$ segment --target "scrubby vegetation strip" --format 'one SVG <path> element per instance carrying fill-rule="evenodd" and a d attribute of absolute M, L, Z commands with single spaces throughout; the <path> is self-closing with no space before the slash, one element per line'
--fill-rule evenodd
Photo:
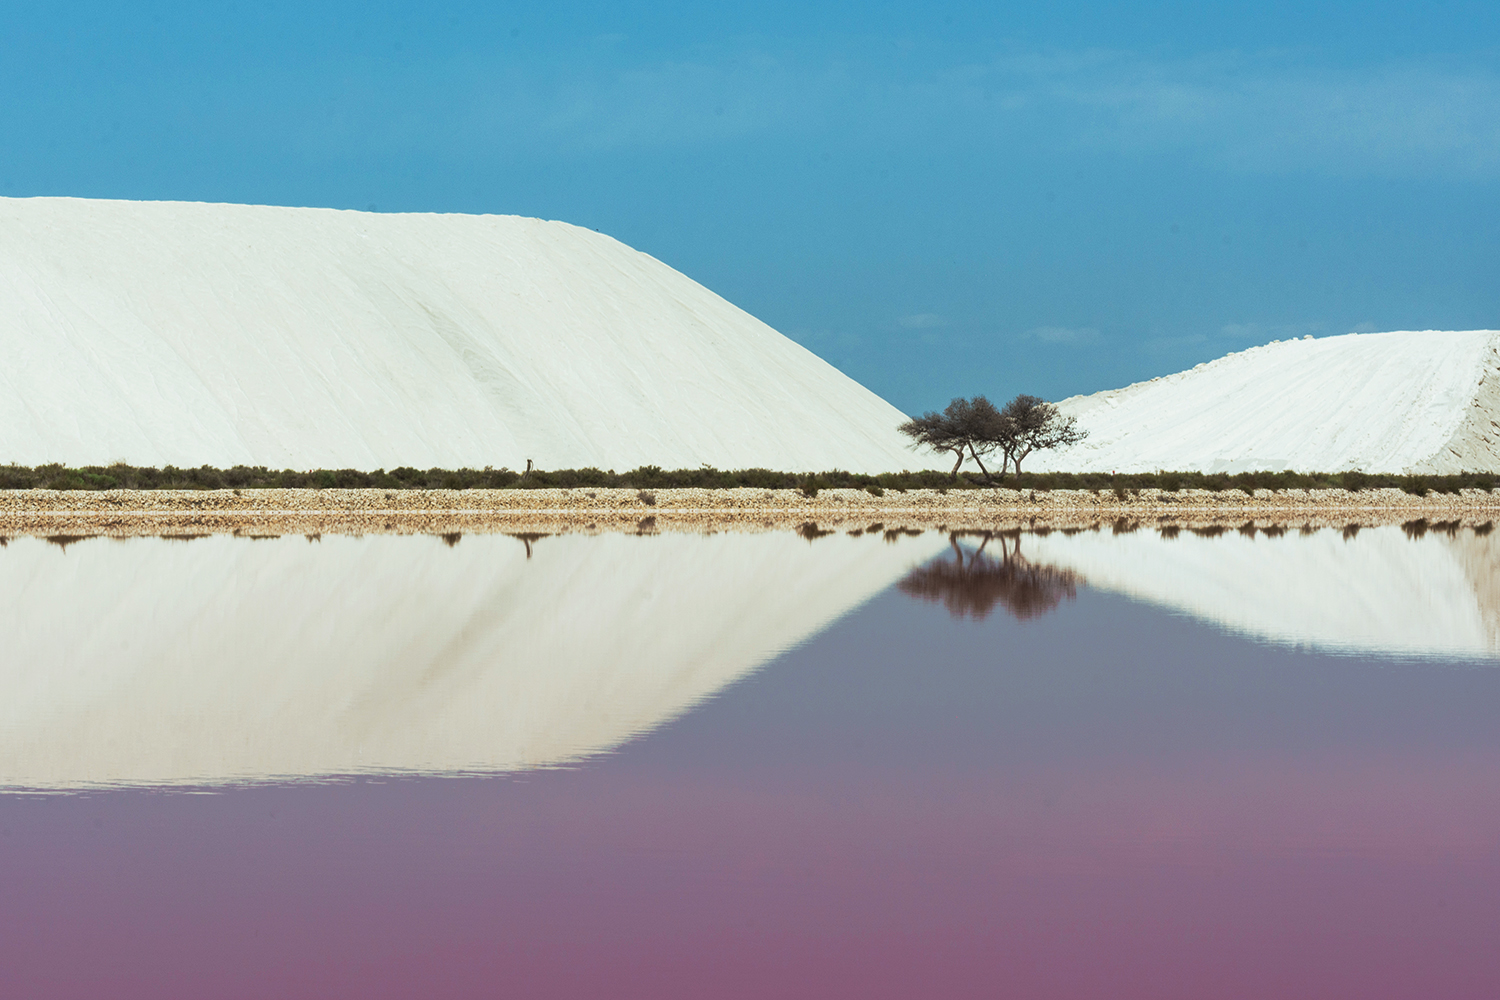
<path fill-rule="evenodd" d="M 1500 488 L 1500 473 L 1467 473 L 1456 475 L 1393 475 L 1356 472 L 1324 473 L 1266 472 L 1225 473 L 1163 472 L 1140 474 L 1078 473 L 1024 473 L 991 480 L 930 470 L 871 475 L 838 471 L 798 473 L 761 469 L 721 470 L 710 467 L 670 470 L 648 465 L 624 473 L 588 468 L 523 473 L 508 469 L 431 469 L 278 471 L 262 467 L 148 468 L 120 464 L 74 468 L 55 464 L 33 467 L 0 465 L 0 489 L 101 490 L 342 489 L 506 489 L 629 488 L 643 491 L 678 488 L 728 489 L 732 488 L 799 489 L 809 497 L 824 489 L 857 488 L 877 495 L 914 489 L 962 490 L 1000 487 L 1027 491 L 1080 490 L 1112 493 L 1125 500 L 1145 489 L 1227 491 L 1396 488 L 1417 496 L 1473 489 L 1489 491 Z"/>

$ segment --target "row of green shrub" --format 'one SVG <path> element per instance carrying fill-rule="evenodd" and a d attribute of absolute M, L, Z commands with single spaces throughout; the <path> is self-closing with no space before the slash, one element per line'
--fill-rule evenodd
<path fill-rule="evenodd" d="M 1262 472 L 1208 474 L 1181 471 L 1123 475 L 1100 473 L 1028 473 L 987 481 L 980 476 L 931 471 L 904 472 L 873 475 L 844 472 L 794 473 L 761 469 L 721 470 L 706 466 L 695 469 L 664 470 L 652 465 L 621 473 L 591 468 L 520 473 L 509 469 L 431 469 L 278 471 L 260 467 L 141 468 L 122 464 L 73 468 L 56 464 L 34 467 L 0 466 L 0 489 L 95 490 L 321 488 L 443 489 L 578 488 L 725 488 L 800 489 L 812 496 L 820 489 L 861 488 L 876 494 L 919 488 L 970 489 L 995 485 L 1024 490 L 1077 490 L 1112 491 L 1121 498 L 1141 489 L 1187 489 L 1228 490 L 1338 488 L 1353 490 L 1394 487 L 1413 494 L 1454 493 L 1466 488 L 1489 490 L 1500 487 L 1500 473 L 1477 473 L 1443 476 L 1400 476 L 1356 472 L 1326 473 Z"/>

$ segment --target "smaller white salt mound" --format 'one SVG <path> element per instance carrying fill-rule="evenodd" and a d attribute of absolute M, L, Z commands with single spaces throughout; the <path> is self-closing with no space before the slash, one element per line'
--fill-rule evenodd
<path fill-rule="evenodd" d="M 1500 470 L 1500 333 L 1423 331 L 1365 334 L 1276 342 L 1230 355 L 1177 374 L 1058 403 L 1062 411 L 1076 415 L 1088 438 L 1073 448 L 1035 455 L 1025 464 L 1026 471 L 1111 471 L 1131 473 L 1165 470 L 1213 472 L 1276 471 L 1359 471 L 1406 474 L 1437 474 Z"/>

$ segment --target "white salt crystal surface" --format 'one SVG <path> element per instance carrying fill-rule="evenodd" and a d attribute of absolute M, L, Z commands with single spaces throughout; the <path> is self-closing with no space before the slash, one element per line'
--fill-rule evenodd
<path fill-rule="evenodd" d="M 1277 342 L 1229 355 L 1186 371 L 1119 389 L 1063 400 L 1059 408 L 1075 415 L 1089 438 L 1075 447 L 1030 457 L 1023 470 L 1114 471 L 1125 473 L 1162 470 L 1233 472 L 1269 470 L 1447 473 L 1500 470 L 1500 333 L 1424 331 L 1360 334 Z"/>
<path fill-rule="evenodd" d="M 316 209 L 40 198 L 0 200 L 0 461 L 26 464 L 265 465 L 276 468 L 523 467 L 530 458 L 541 468 L 658 466 L 888 471 L 929 466 L 894 430 L 905 415 L 802 347 L 660 261 L 610 238 L 573 225 L 519 217 L 372 213 Z"/>

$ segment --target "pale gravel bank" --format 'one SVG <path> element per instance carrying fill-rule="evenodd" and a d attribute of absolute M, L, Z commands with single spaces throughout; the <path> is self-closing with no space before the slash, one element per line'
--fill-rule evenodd
<path fill-rule="evenodd" d="M 1109 524 L 1116 529 L 1171 523 L 1193 526 L 1287 525 L 1317 527 L 1408 523 L 1417 520 L 1480 526 L 1500 515 L 1500 493 L 1475 490 L 1419 497 L 1396 489 L 1255 491 L 1142 490 L 1120 497 L 1110 491 L 888 490 L 882 497 L 858 489 L 827 489 L 810 498 L 799 490 L 734 489 L 356 490 L 88 491 L 0 491 L 0 536 L 183 535 L 231 533 L 255 536 L 287 534 L 636 532 L 803 529 L 805 533 L 839 530 L 1009 530 L 1019 527 L 1089 528 Z"/>

